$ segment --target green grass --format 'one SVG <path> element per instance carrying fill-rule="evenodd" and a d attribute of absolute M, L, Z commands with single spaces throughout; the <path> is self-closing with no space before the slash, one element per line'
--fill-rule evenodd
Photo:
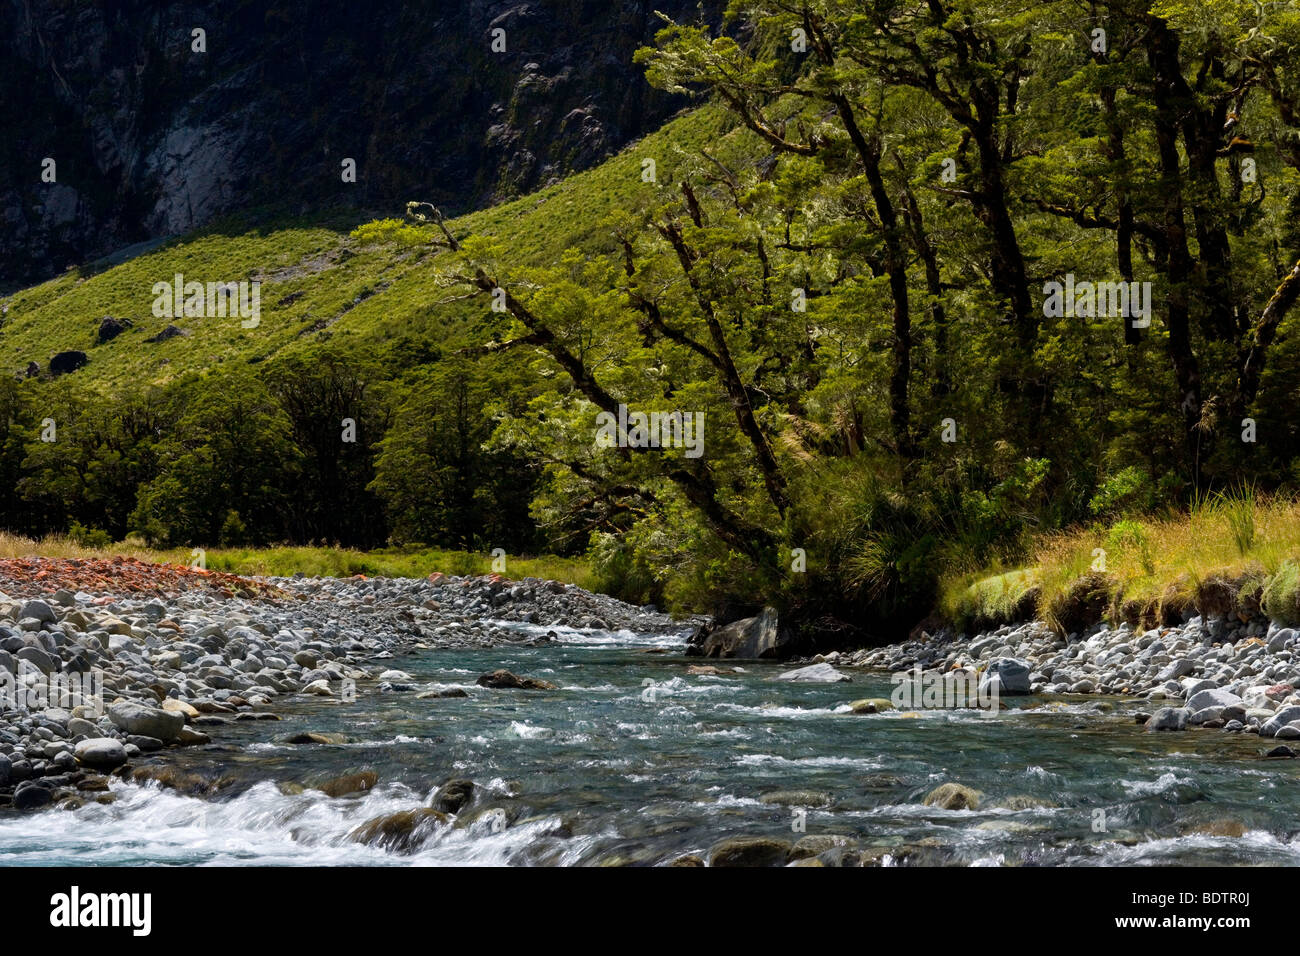
<path fill-rule="evenodd" d="M 995 625 L 1038 616 L 1061 631 L 1074 630 L 1089 618 L 1153 625 L 1190 610 L 1206 614 L 1230 614 L 1260 608 L 1272 618 L 1290 624 L 1300 623 L 1300 501 L 1287 497 L 1259 499 L 1247 489 L 1218 495 L 1197 502 L 1188 513 L 1168 518 L 1125 519 L 1107 528 L 1088 528 L 1047 536 L 1037 542 L 1029 562 L 1012 572 L 995 568 L 948 576 L 941 586 L 940 613 L 963 627 Z"/>
<path fill-rule="evenodd" d="M 208 570 L 259 576 L 290 576 L 300 572 L 311 577 L 343 577 L 359 575 L 370 577 L 424 577 L 436 571 L 451 575 L 486 575 L 494 572 L 492 554 L 427 548 L 393 548 L 370 551 L 322 547 L 211 548 L 203 555 Z M 195 559 L 193 552 L 183 549 L 160 550 L 147 548 L 136 538 L 98 548 L 83 546 L 66 536 L 52 536 L 38 541 L 0 532 L 0 559 L 38 556 L 56 558 L 105 558 L 124 555 L 155 563 L 190 565 Z M 586 559 L 552 556 L 506 556 L 503 576 L 514 580 L 530 577 L 559 581 L 594 590 L 596 581 Z"/>
<path fill-rule="evenodd" d="M 65 350 L 85 350 L 91 363 L 72 375 L 77 386 L 111 392 L 129 384 L 164 384 L 186 372 L 261 361 L 330 337 L 377 352 L 396 339 L 414 339 L 434 347 L 447 341 L 448 331 L 483 313 L 482 303 L 448 302 L 448 291 L 437 284 L 438 254 L 431 248 L 369 243 L 349 236 L 363 221 L 354 213 L 324 213 L 308 218 L 286 216 L 281 210 L 248 211 L 109 267 L 90 265 L 0 299 L 0 368 L 19 373 L 33 360 L 45 370 L 52 355 Z M 596 252 L 613 246 L 604 221 L 612 214 L 633 208 L 649 191 L 673 188 L 681 149 L 707 144 L 743 153 L 748 132 L 725 132 L 725 111 L 707 107 L 682 115 L 599 166 L 513 201 L 450 221 L 453 233 L 497 237 L 509 262 L 523 266 L 552 264 L 563 249 L 573 246 Z M 261 322 L 255 329 L 243 329 L 238 318 L 162 318 L 152 315 L 153 285 L 178 273 L 197 281 L 261 280 Z M 105 344 L 95 344 L 100 321 L 106 315 L 131 320 L 132 328 Z M 659 185 L 641 182 L 641 160 L 647 156 L 657 160 Z M 144 341 L 172 323 L 189 334 L 155 344 Z M 402 216 L 403 207 L 385 212 L 385 216 Z"/>

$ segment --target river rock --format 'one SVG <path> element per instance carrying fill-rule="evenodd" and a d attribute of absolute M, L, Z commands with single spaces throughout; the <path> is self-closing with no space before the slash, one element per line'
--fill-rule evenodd
<path fill-rule="evenodd" d="M 185 717 L 192 718 L 196 718 L 201 714 L 195 707 L 188 703 L 175 698 L 167 698 L 162 703 L 161 707 L 163 710 L 181 714 Z"/>
<path fill-rule="evenodd" d="M 473 781 L 466 779 L 454 779 L 443 784 L 435 793 L 432 799 L 432 806 L 443 813 L 452 814 L 457 814 L 472 801 L 475 789 Z"/>
<path fill-rule="evenodd" d="M 924 806 L 934 806 L 948 810 L 973 810 L 978 808 L 982 796 L 980 792 L 960 784 L 950 782 L 941 785 L 926 795 L 923 801 Z"/>
<path fill-rule="evenodd" d="M 781 627 L 777 611 L 770 607 L 765 609 L 757 616 L 736 621 L 709 631 L 700 645 L 702 656 L 720 658 L 759 659 L 783 657 L 792 640 L 788 630 Z"/>
<path fill-rule="evenodd" d="M 767 867 L 784 865 L 792 848 L 788 841 L 766 837 L 734 837 L 722 841 L 714 845 L 709 854 L 709 866 L 714 867 Z"/>
<path fill-rule="evenodd" d="M 892 701 L 887 698 L 867 698 L 851 701 L 848 705 L 852 714 L 874 714 L 886 711 L 892 710 L 894 706 Z"/>
<path fill-rule="evenodd" d="M 835 669 L 830 663 L 818 663 L 781 673 L 772 679 L 782 681 L 822 683 L 850 682 L 853 678 Z"/>
<path fill-rule="evenodd" d="M 109 709 L 109 716 L 114 724 L 129 734 L 152 737 L 167 743 L 175 740 L 183 727 L 185 719 L 183 714 L 168 711 L 131 701 L 113 704 Z"/>
<path fill-rule="evenodd" d="M 285 740 L 286 743 L 299 745 L 306 744 L 343 744 L 348 742 L 347 736 L 341 733 L 327 732 L 303 732 L 288 736 Z"/>
<path fill-rule="evenodd" d="M 760 803 L 771 805 L 799 807 L 826 807 L 831 804 L 832 798 L 828 793 L 808 790 L 784 790 L 765 793 L 759 797 Z"/>
<path fill-rule="evenodd" d="M 315 788 L 332 797 L 337 797 L 366 792 L 373 788 L 379 779 L 376 772 L 367 770 L 329 780 Z"/>
<path fill-rule="evenodd" d="M 28 810 L 37 809 L 48 805 L 53 802 L 53 796 L 50 790 L 45 787 L 33 782 L 28 782 L 19 786 L 15 791 L 12 798 L 12 806 L 18 810 Z"/>
<path fill-rule="evenodd" d="M 26 661 L 47 675 L 56 670 L 56 666 L 52 657 L 44 651 L 38 648 L 30 646 L 26 646 L 19 649 L 14 656 L 21 661 Z"/>
<path fill-rule="evenodd" d="M 823 834 L 821 835 L 807 835 L 799 839 L 791 849 L 787 857 L 788 862 L 815 857 L 836 848 L 852 848 L 856 846 L 856 841 L 852 836 L 842 835 Z"/>
<path fill-rule="evenodd" d="M 1167 707 L 1156 710 L 1146 725 L 1146 730 L 1150 732 L 1159 731 L 1181 731 L 1186 729 L 1189 712 L 1184 708 L 1173 708 Z"/>
<path fill-rule="evenodd" d="M 1031 692 L 1030 667 L 1025 661 L 1014 658 L 1000 658 L 990 663 L 981 680 L 979 691 L 981 696 L 994 692 L 994 687 L 999 695 L 1026 695 Z"/>
<path fill-rule="evenodd" d="M 76 758 L 82 765 L 93 769 L 112 770 L 126 763 L 128 759 L 123 743 L 115 739 L 100 737 L 87 739 L 76 745 L 74 753 Z"/>
<path fill-rule="evenodd" d="M 1204 689 L 1189 695 L 1184 706 L 1190 711 L 1196 712 L 1206 708 L 1216 708 L 1220 710 L 1230 707 L 1244 707 L 1244 703 L 1241 697 L 1224 689 Z"/>
<path fill-rule="evenodd" d="M 1300 720 L 1300 705 L 1291 705 L 1283 707 L 1266 719 L 1261 725 L 1259 731 L 1260 738 L 1273 738 L 1281 728 L 1295 721 Z"/>
<path fill-rule="evenodd" d="M 354 841 L 400 853 L 414 852 L 438 826 L 448 824 L 447 814 L 433 808 L 417 808 L 373 818 L 352 831 L 351 837 Z"/>
<path fill-rule="evenodd" d="M 531 677 L 523 677 L 516 675 L 505 669 L 499 669 L 490 673 L 481 675 L 476 681 L 478 685 L 495 689 L 526 689 L 549 690 L 557 689 L 557 685 L 548 681 Z"/>
<path fill-rule="evenodd" d="M 23 604 L 18 614 L 18 620 L 33 618 L 43 623 L 55 623 L 58 619 L 56 614 L 47 602 L 40 600 L 30 600 Z"/>

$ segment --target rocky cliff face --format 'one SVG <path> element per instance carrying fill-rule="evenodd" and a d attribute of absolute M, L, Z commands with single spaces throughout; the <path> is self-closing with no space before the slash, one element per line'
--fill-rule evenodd
<path fill-rule="evenodd" d="M 297 0 L 160 4 L 136 0 L 91 5 L 55 0 L 0 0 L 0 247 L 0 287 L 32 282 L 125 245 L 195 228 L 228 211 L 277 200 L 307 209 L 343 205 L 398 214 L 407 199 L 427 200 L 459 212 L 534 188 L 592 164 L 656 126 L 683 104 L 651 89 L 630 60 L 661 25 L 655 8 L 683 21 L 699 14 L 691 0 L 485 2 L 481 0 L 396 3 Z M 343 182 L 342 162 L 356 162 L 356 183 Z M 195 30 L 202 30 L 203 52 L 197 52 Z"/>

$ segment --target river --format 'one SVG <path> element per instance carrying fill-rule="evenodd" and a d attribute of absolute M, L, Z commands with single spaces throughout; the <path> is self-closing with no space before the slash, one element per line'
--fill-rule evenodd
<path fill-rule="evenodd" d="M 464 688 L 468 697 L 416 700 L 414 693 L 363 687 L 354 703 L 296 697 L 279 701 L 280 722 L 236 722 L 213 729 L 213 745 L 167 756 L 187 769 L 235 780 L 215 796 L 199 797 L 112 780 L 115 802 L 32 814 L 0 813 L 0 865 L 190 864 L 537 865 L 659 864 L 691 853 L 707 859 L 710 847 L 733 836 L 769 836 L 793 842 L 807 835 L 843 835 L 872 863 L 914 865 L 1297 864 L 1297 762 L 1262 759 L 1263 742 L 1252 736 L 1216 733 L 1148 734 L 1132 722 L 1139 700 L 1018 698 L 993 719 L 958 711 L 856 715 L 844 712 L 849 699 L 890 695 L 888 675 L 854 671 L 852 684 L 794 684 L 772 680 L 781 667 L 751 662 L 721 676 L 689 675 L 680 638 L 564 629 L 551 646 L 423 651 L 388 662 L 434 688 Z M 353 841 L 351 831 L 370 818 L 427 804 L 432 790 L 449 778 L 468 778 L 476 784 L 475 824 L 437 828 L 415 853 L 399 853 Z M 310 783 L 362 769 L 376 770 L 380 783 L 362 795 L 337 797 L 281 785 Z M 555 682 L 556 691 L 489 690 L 475 685 L 477 675 L 500 667 Z M 924 795 L 949 780 L 983 793 L 976 810 L 944 810 L 922 805 Z M 343 732 L 351 741 L 341 745 L 293 745 L 276 740 L 303 730 Z"/>

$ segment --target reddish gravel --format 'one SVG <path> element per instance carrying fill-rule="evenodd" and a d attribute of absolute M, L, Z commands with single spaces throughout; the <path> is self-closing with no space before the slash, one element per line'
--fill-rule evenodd
<path fill-rule="evenodd" d="M 100 559 L 62 559 L 35 557 L 0 559 L 0 590 L 11 589 L 27 594 L 37 592 L 52 593 L 62 588 L 96 594 L 140 594 L 167 597 L 185 591 L 204 590 L 226 597 L 286 597 L 285 592 L 271 585 L 238 575 L 172 564 L 157 564 L 123 556 Z"/>

